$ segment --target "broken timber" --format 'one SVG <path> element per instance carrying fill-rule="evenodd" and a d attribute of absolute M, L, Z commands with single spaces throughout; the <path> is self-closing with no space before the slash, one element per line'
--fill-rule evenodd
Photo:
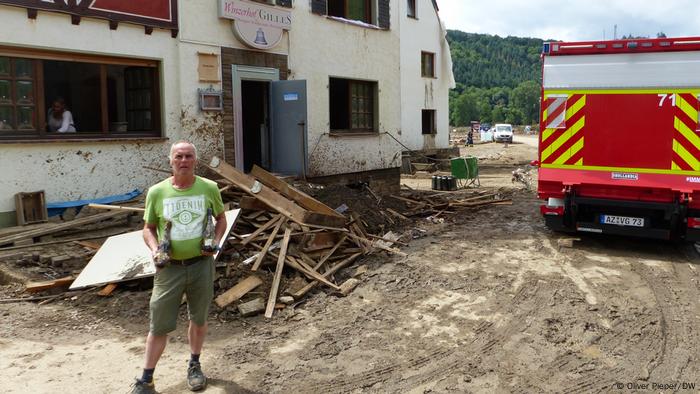
<path fill-rule="evenodd" d="M 345 223 L 345 218 L 340 216 L 310 211 L 304 208 L 273 189 L 260 182 L 253 177 L 242 172 L 230 165 L 222 161 L 218 157 L 213 157 L 208 167 L 247 193 L 258 199 L 296 223 L 301 225 L 306 224 L 333 227 L 342 227 Z"/>
<path fill-rule="evenodd" d="M 246 294 L 258 286 L 262 284 L 262 280 L 258 277 L 253 274 L 237 284 L 233 287 L 217 297 L 214 302 L 221 308 L 223 308 L 235 301 L 239 300 L 241 298 Z"/>

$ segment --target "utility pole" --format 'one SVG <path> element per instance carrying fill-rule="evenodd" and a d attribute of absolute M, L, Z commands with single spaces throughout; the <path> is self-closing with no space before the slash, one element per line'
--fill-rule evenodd
<path fill-rule="evenodd" d="M 617 38 L 617 24 L 615 24 L 614 27 L 614 34 L 613 39 L 616 40 Z"/>

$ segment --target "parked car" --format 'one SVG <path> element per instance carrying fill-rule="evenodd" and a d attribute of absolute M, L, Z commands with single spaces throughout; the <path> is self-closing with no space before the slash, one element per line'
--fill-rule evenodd
<path fill-rule="evenodd" d="M 480 126 L 480 131 L 484 131 L 485 132 L 490 130 L 491 128 L 491 124 L 489 123 L 481 123 Z"/>
<path fill-rule="evenodd" d="M 513 143 L 513 128 L 511 124 L 496 124 L 493 129 L 494 133 L 494 141 L 499 142 L 506 142 Z"/>

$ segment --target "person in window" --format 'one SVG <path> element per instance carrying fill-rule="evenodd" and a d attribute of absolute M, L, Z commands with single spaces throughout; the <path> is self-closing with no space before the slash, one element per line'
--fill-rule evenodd
<path fill-rule="evenodd" d="M 65 99 L 58 97 L 52 103 L 52 107 L 49 109 L 47 122 L 49 131 L 63 133 L 76 132 L 76 127 L 75 129 L 72 113 L 66 108 Z"/>

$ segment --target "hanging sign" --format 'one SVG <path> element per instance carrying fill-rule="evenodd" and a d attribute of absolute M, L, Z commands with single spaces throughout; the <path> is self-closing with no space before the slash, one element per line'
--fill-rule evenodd
<path fill-rule="evenodd" d="M 129 22 L 152 27 L 157 27 L 178 30 L 177 0 L 159 0 L 137 1 L 111 0 L 0 0 L 0 4 L 5 4 L 37 10 L 67 13 L 78 16 L 103 18 L 116 22 Z"/>
<path fill-rule="evenodd" d="M 290 30 L 292 20 L 290 11 L 286 9 L 275 7 L 239 0 L 219 0 L 219 17 L 233 20 L 233 31 L 237 38 L 242 41 L 245 45 L 258 49 L 270 49 L 276 46 L 281 40 L 283 36 L 284 30 Z"/>

